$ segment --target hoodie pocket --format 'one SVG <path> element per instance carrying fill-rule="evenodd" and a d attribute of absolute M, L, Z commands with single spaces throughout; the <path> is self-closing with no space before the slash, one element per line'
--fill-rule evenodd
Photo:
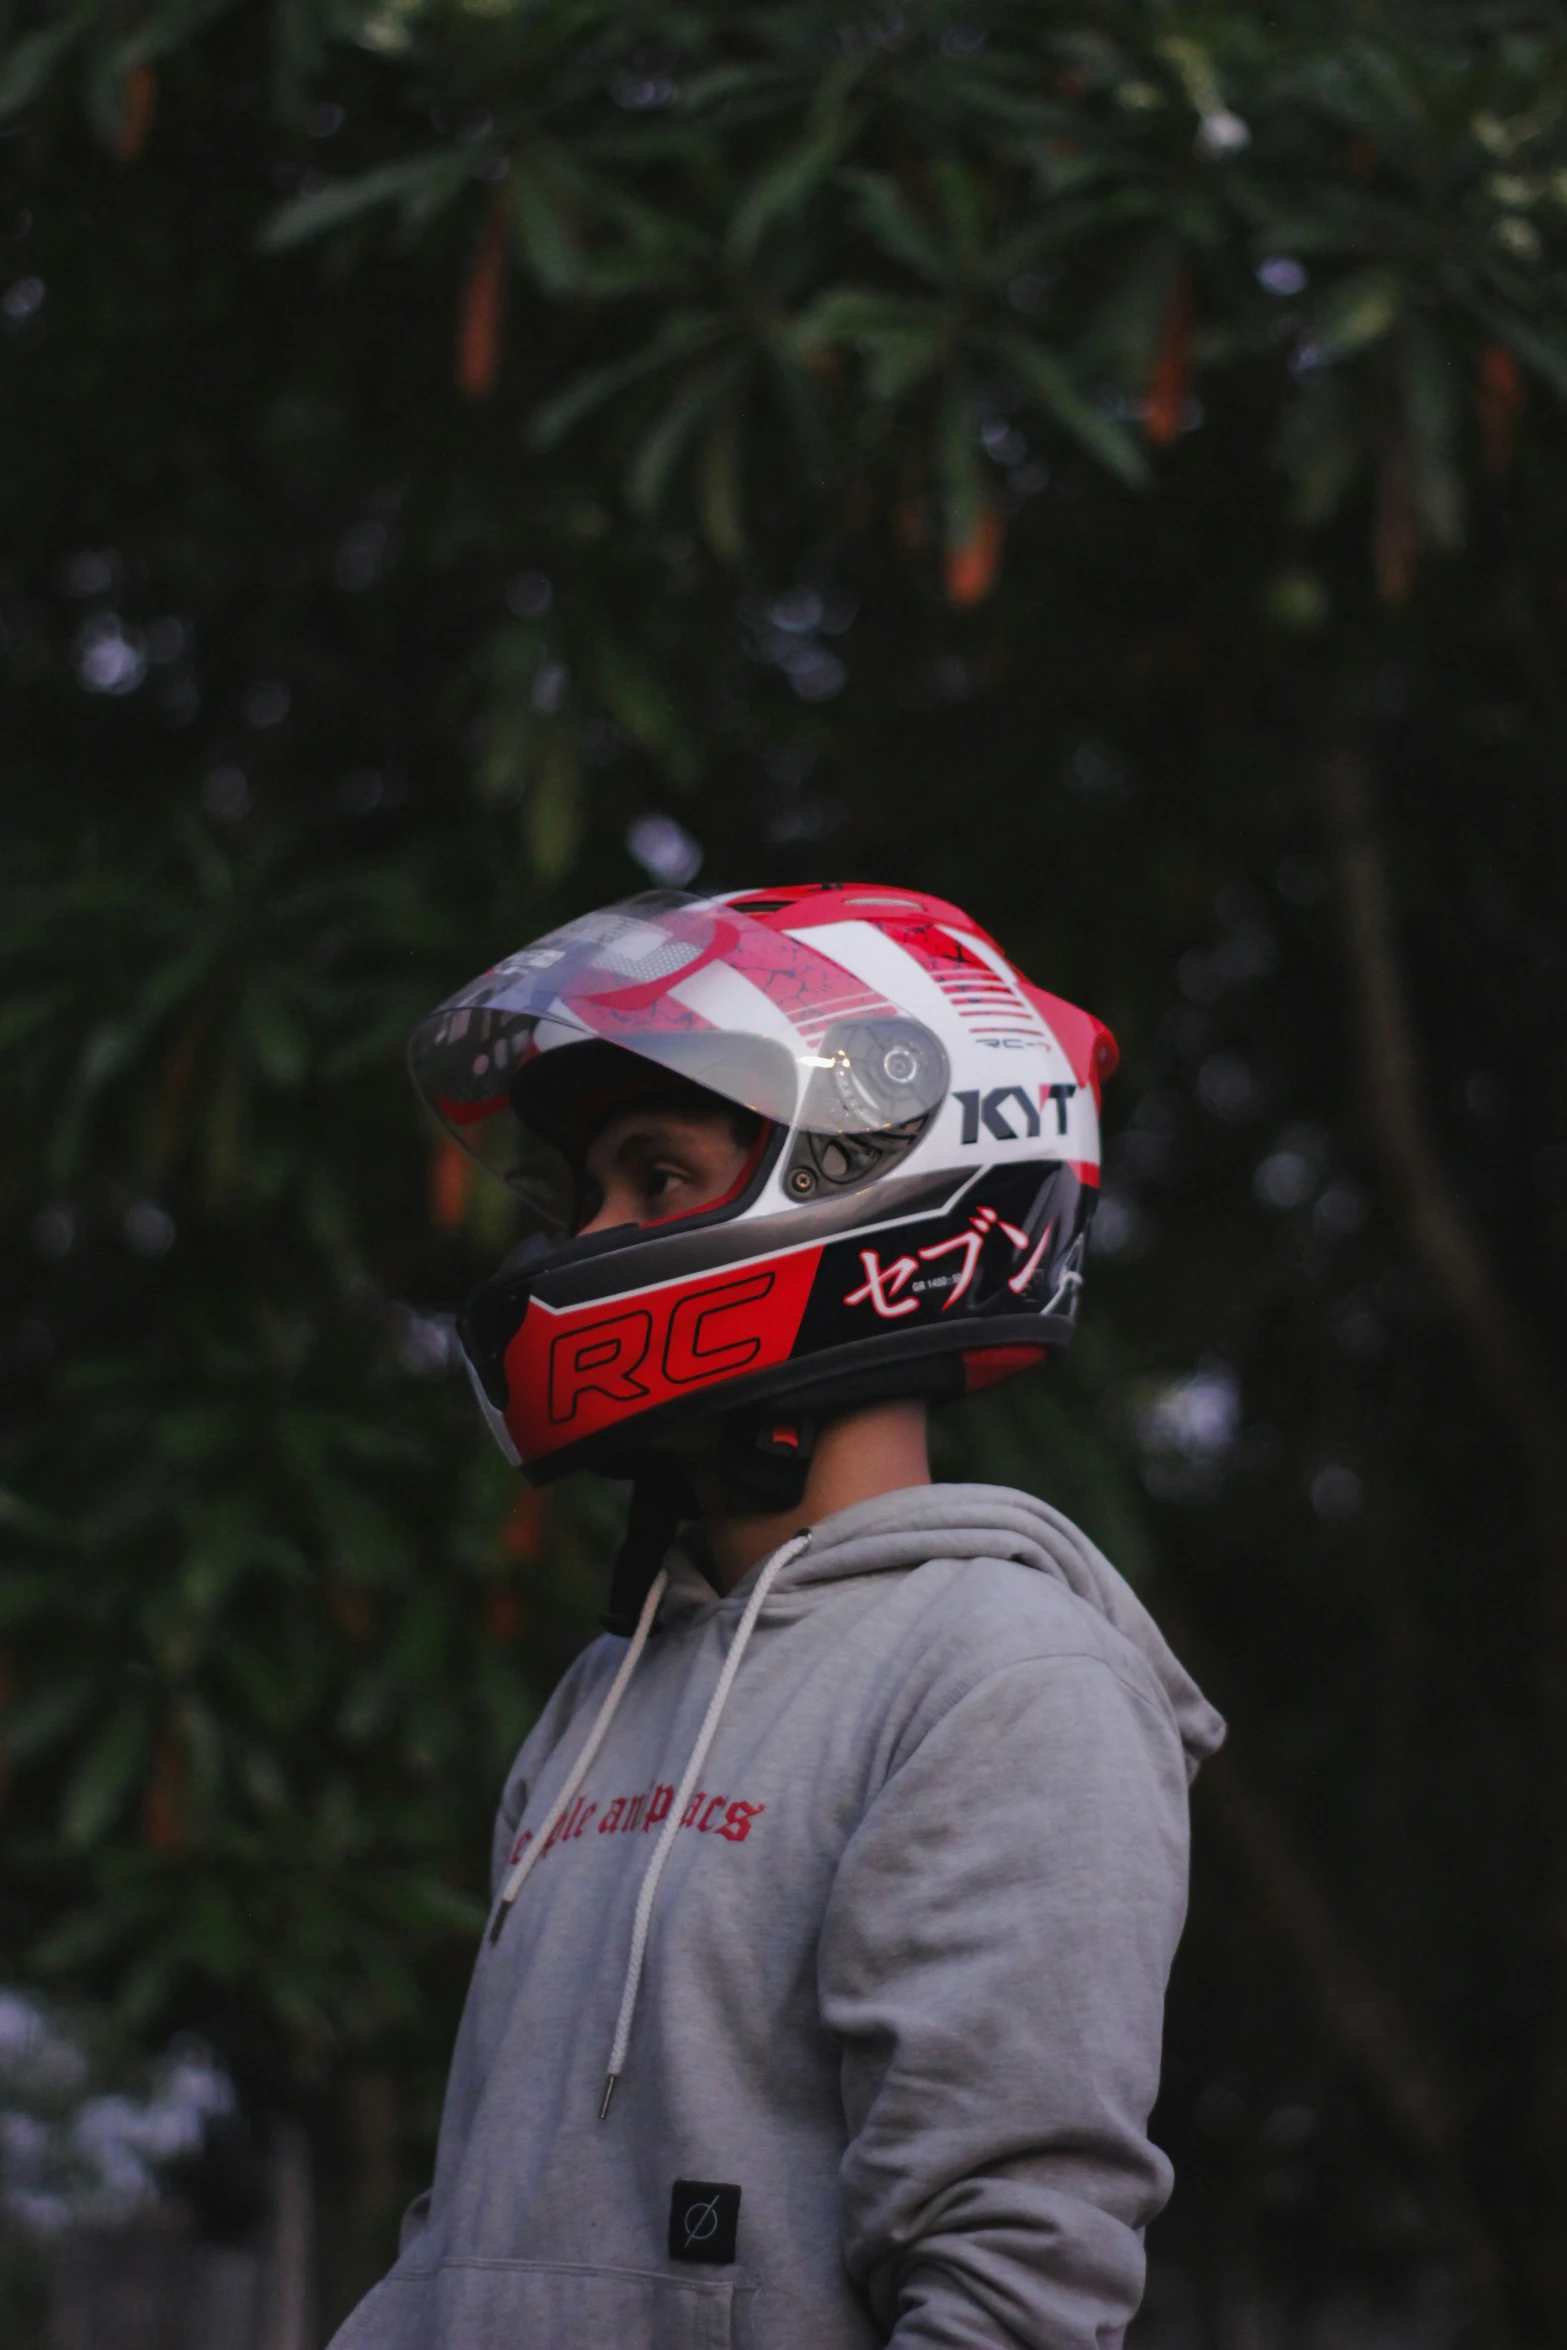
<path fill-rule="evenodd" d="M 561 2264 L 460 2259 L 431 2272 L 389 2276 L 350 2319 L 332 2350 L 731 2350 L 731 2284 L 728 2279 L 683 2278 L 660 2272 Z"/>

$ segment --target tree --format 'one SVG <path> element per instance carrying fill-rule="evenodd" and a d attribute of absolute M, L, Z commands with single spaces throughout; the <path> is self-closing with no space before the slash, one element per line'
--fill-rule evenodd
<path fill-rule="evenodd" d="M 411 1018 L 498 950 L 637 881 L 627 830 L 653 869 L 726 883 L 859 867 L 972 904 L 1040 978 L 1108 1016 L 1127 1053 L 1083 1339 L 1059 1369 L 946 1433 L 952 1459 L 1047 1490 L 1110 1541 L 1237 1715 L 1235 1752 L 1214 1777 L 1163 2121 L 1186 2181 L 1162 2239 L 1199 2294 L 1304 2291 L 1323 2254 L 1368 2282 L 1446 2260 L 1483 2339 L 1544 2339 L 1567 2308 L 1567 1561 L 1554 1312 L 1563 1267 L 1560 587 L 1567 43 L 1551 11 L 1368 1 L 1255 13 L 1154 5 L 626 10 L 592 4 L 116 8 L 89 3 L 11 22 L 0 78 L 8 163 L 3 614 L 14 717 L 5 824 L 0 1205 L 18 1240 L 4 1322 L 9 1965 L 115 1999 L 149 2033 L 194 2020 L 338 2134 L 380 2130 L 393 2077 L 417 2142 L 462 1989 L 502 1758 L 592 1614 L 613 1496 L 519 1498 L 472 1425 L 442 1317 L 504 1240 L 506 1205 L 419 1130 L 397 1064 Z"/>

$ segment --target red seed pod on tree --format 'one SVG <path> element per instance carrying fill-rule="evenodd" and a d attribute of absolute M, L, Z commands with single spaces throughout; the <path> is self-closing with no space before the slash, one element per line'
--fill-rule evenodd
<path fill-rule="evenodd" d="M 328 1602 L 333 1621 L 348 1639 L 359 1642 L 367 1638 L 372 1628 L 372 1613 L 369 1599 L 363 1590 L 353 1584 L 334 1579 L 328 1590 Z"/>
<path fill-rule="evenodd" d="M 466 1151 L 450 1137 L 442 1135 L 434 1145 L 431 1169 L 430 1210 L 432 1222 L 440 1232 L 454 1232 L 462 1224 L 470 1191 L 474 1162 Z"/>
<path fill-rule="evenodd" d="M 156 109 L 157 85 L 153 68 L 144 62 L 131 66 L 126 75 L 120 129 L 113 148 L 118 160 L 128 162 L 136 160 L 144 149 Z"/>
<path fill-rule="evenodd" d="M 143 1800 L 141 1824 L 143 1843 L 150 1849 L 168 1852 L 184 1851 L 188 1841 L 186 1809 L 186 1771 L 184 1750 L 176 1724 L 169 1720 L 160 1731 L 154 1751 L 152 1769 Z"/>
<path fill-rule="evenodd" d="M 1515 453 L 1518 427 L 1526 401 L 1527 384 L 1513 352 L 1498 344 L 1486 345 L 1481 354 L 1475 401 L 1488 472 L 1500 479 L 1509 470 Z"/>
<path fill-rule="evenodd" d="M 473 402 L 486 401 L 494 392 L 499 370 L 505 314 L 507 245 L 504 202 L 498 190 L 466 281 L 460 310 L 456 371 L 457 386 Z"/>
<path fill-rule="evenodd" d="M 893 536 L 898 546 L 906 553 L 915 554 L 926 544 L 930 534 L 925 453 L 920 442 L 910 441 L 902 452 L 900 488 L 890 518 Z"/>
<path fill-rule="evenodd" d="M 928 532 L 926 511 L 922 501 L 915 496 L 906 495 L 893 511 L 893 532 L 899 546 L 905 553 L 915 553 L 924 545 Z"/>
<path fill-rule="evenodd" d="M 500 1532 L 501 1549 L 508 1558 L 523 1561 L 535 1559 L 541 1550 L 545 1518 L 546 1496 L 535 1487 L 523 1485 L 516 1495 Z"/>
<path fill-rule="evenodd" d="M 962 543 L 948 548 L 945 560 L 945 585 L 948 604 L 963 610 L 977 604 L 989 594 L 998 576 L 1004 541 L 1004 522 L 1000 507 L 988 502 L 981 509 L 969 538 Z"/>
<path fill-rule="evenodd" d="M 492 1638 L 503 1644 L 509 1644 L 520 1636 L 526 1625 L 526 1613 L 519 1595 L 505 1588 L 497 1588 L 487 1593 L 484 1604 L 484 1617 L 486 1628 Z"/>
<path fill-rule="evenodd" d="M 1148 439 L 1158 446 L 1169 446 L 1182 432 L 1190 389 L 1190 352 L 1192 321 L 1191 281 L 1184 267 L 1178 272 L 1155 361 L 1147 386 L 1143 415 L 1144 429 Z"/>
<path fill-rule="evenodd" d="M 1384 448 L 1378 480 L 1372 540 L 1372 557 L 1379 598 L 1393 608 L 1405 604 L 1412 589 L 1421 547 L 1420 529 L 1407 453 L 1401 436 L 1390 436 Z"/>

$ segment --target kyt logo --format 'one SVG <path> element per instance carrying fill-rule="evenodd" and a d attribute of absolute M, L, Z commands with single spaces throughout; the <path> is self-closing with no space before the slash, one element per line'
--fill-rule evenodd
<path fill-rule="evenodd" d="M 1039 1138 L 1042 1126 L 1042 1113 L 1054 1108 L 1057 1136 L 1064 1137 L 1068 1130 L 1067 1105 L 1080 1088 L 1070 1081 L 1038 1085 L 1037 1100 L 1020 1084 L 998 1086 L 982 1093 L 979 1089 L 955 1090 L 953 1097 L 962 1112 L 961 1143 L 969 1146 L 978 1143 L 981 1125 L 997 1142 Z M 1021 1127 L 1013 1122 L 1015 1117 L 1021 1117 Z"/>

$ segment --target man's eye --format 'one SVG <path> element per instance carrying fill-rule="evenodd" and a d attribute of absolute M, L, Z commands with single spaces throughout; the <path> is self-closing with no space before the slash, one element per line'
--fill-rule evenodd
<path fill-rule="evenodd" d="M 645 1189 L 650 1197 L 656 1199 L 662 1198 L 669 1187 L 680 1180 L 680 1170 L 670 1167 L 659 1166 L 649 1169 L 644 1179 Z"/>

